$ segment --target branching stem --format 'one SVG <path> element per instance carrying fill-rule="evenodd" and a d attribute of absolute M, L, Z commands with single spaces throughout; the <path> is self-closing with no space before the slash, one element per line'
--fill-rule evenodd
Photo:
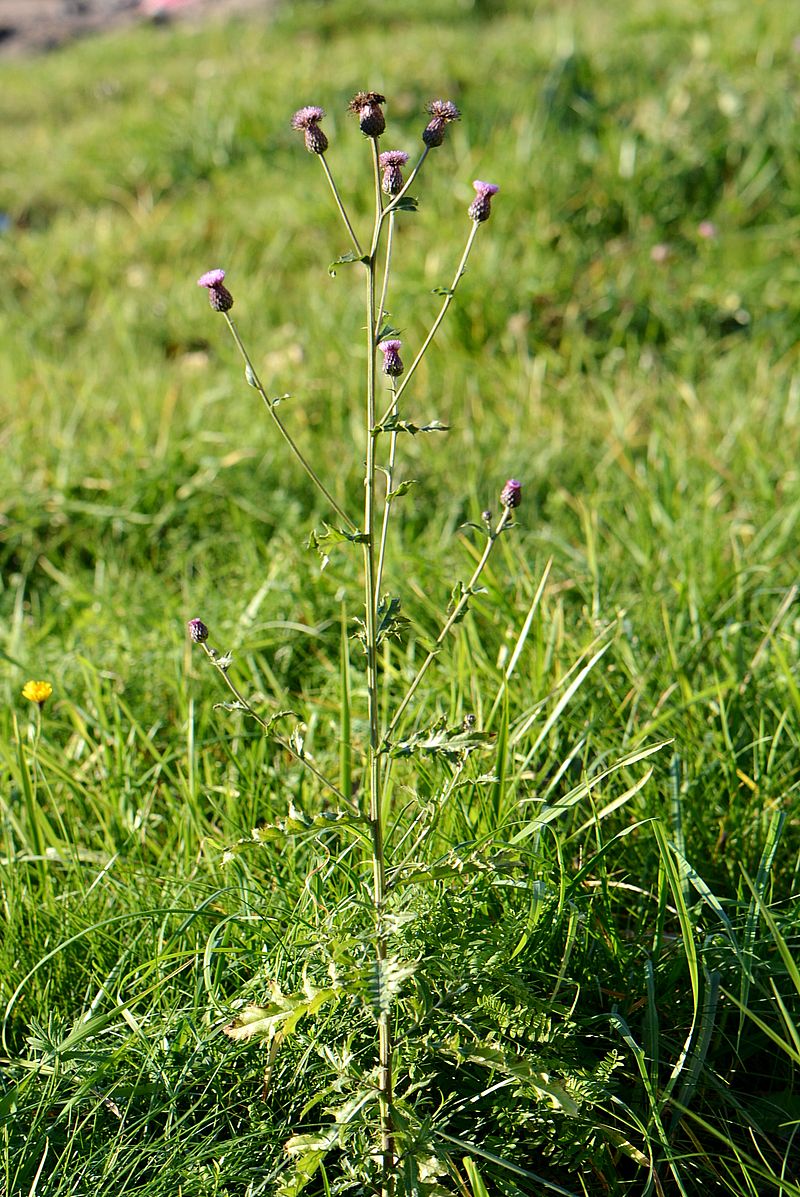
<path fill-rule="evenodd" d="M 338 799 L 347 804 L 348 800 L 339 788 L 332 782 L 305 757 L 294 748 L 289 741 L 274 733 L 267 722 L 260 716 L 246 699 L 230 677 L 227 666 L 222 664 L 219 655 L 204 642 L 202 646 L 209 659 L 219 672 L 228 688 L 244 711 L 257 722 L 275 743 L 288 752 L 307 768 L 325 787 L 335 794 Z"/>
<path fill-rule="evenodd" d="M 319 157 L 326 175 L 338 209 L 349 234 L 356 252 L 359 258 L 363 258 L 363 251 L 345 209 L 329 166 L 324 154 L 319 155 Z"/>
<path fill-rule="evenodd" d="M 269 398 L 256 372 L 233 319 L 225 312 L 225 318 L 246 366 L 248 380 L 258 392 L 281 435 L 295 457 L 308 476 L 336 513 L 352 531 L 357 531 L 356 525 L 331 494 L 301 451 L 275 410 L 275 402 Z"/>
<path fill-rule="evenodd" d="M 459 282 L 465 272 L 468 258 L 479 226 L 479 222 L 472 222 L 470 231 L 465 248 L 451 284 L 440 309 L 423 344 L 410 366 L 406 371 L 402 382 L 398 389 L 391 406 L 386 410 L 381 418 L 379 426 L 385 423 L 389 417 L 395 404 L 400 398 L 434 338 L 446 314 L 454 295 Z"/>
<path fill-rule="evenodd" d="M 487 563 L 497 538 L 507 524 L 511 514 L 511 508 L 505 507 L 494 531 L 489 536 L 482 555 L 459 600 L 454 607 L 436 639 L 433 647 L 423 662 L 389 724 L 384 735 L 382 747 L 386 746 L 419 685 L 436 656 L 448 633 L 460 618 L 474 592 L 478 581 Z"/>

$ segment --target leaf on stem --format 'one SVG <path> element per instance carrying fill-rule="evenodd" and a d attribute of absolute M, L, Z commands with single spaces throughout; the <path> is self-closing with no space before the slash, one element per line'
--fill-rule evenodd
<path fill-rule="evenodd" d="M 414 196 L 406 195 L 391 204 L 391 211 L 403 211 L 414 212 L 418 211 L 419 206 L 419 202 Z"/>
<path fill-rule="evenodd" d="M 450 297 L 454 294 L 454 290 L 452 287 L 442 286 L 438 286 L 431 289 L 431 293 L 437 295 L 445 297 Z"/>
<path fill-rule="evenodd" d="M 390 745 L 389 752 L 392 757 L 408 757 L 419 751 L 428 755 L 439 755 L 454 762 L 477 749 L 485 750 L 496 738 L 495 733 L 482 731 L 467 727 L 462 723 L 455 727 L 447 727 L 445 718 L 441 717 L 433 724 L 414 733 L 406 739 Z"/>
<path fill-rule="evenodd" d="M 323 522 L 323 531 L 312 530 L 307 542 L 307 547 L 316 550 L 322 561 L 321 569 L 326 567 L 330 559 L 329 549 L 344 542 L 359 543 L 365 543 L 368 538 L 363 532 L 353 532 L 340 527 L 336 528 Z"/>
<path fill-rule="evenodd" d="M 403 962 L 391 956 L 383 960 L 373 960 L 368 967 L 365 978 L 365 992 L 374 1017 L 378 1019 L 382 1013 L 387 1013 L 391 1008 L 404 983 L 413 975 L 417 967 L 415 962 Z"/>
<path fill-rule="evenodd" d="M 397 338 L 401 336 L 402 330 L 388 323 L 385 323 L 376 334 L 376 342 L 380 342 L 392 338 Z"/>
<path fill-rule="evenodd" d="M 247 1006 L 238 1012 L 231 1022 L 222 1028 L 224 1034 L 235 1041 L 270 1040 L 279 1031 L 285 1035 L 291 1034 L 302 1017 L 315 1014 L 324 1004 L 341 998 L 345 991 L 340 987 L 317 989 L 307 983 L 305 993 L 298 995 L 284 995 L 276 981 L 270 984 L 271 1001 L 265 1006 Z"/>
<path fill-rule="evenodd" d="M 413 486 L 418 484 L 420 480 L 414 479 L 403 480 L 396 488 L 389 491 L 386 496 L 387 501 L 391 501 L 406 494 Z"/>
<path fill-rule="evenodd" d="M 409 433 L 413 436 L 420 432 L 441 432 L 448 431 L 450 427 L 437 419 L 421 426 L 405 420 L 389 417 L 386 421 L 378 426 L 376 431 L 382 432 Z"/>
<path fill-rule="evenodd" d="M 378 621 L 376 635 L 376 644 L 380 644 L 384 640 L 388 638 L 400 640 L 410 625 L 408 618 L 400 614 L 401 602 L 399 598 L 386 595 L 380 599 L 377 610 Z"/>
<path fill-rule="evenodd" d="M 251 841 L 259 843 L 282 840 L 288 836 L 312 838 L 327 832 L 347 831 L 367 844 L 371 843 L 368 820 L 348 810 L 322 811 L 310 816 L 291 803 L 287 817 L 272 824 L 259 826 L 253 833 Z"/>
<path fill-rule="evenodd" d="M 336 266 L 358 262 L 367 262 L 368 258 L 363 255 L 360 256 L 352 251 L 348 251 L 333 261 L 328 268 L 328 272 L 331 277 L 336 277 Z"/>

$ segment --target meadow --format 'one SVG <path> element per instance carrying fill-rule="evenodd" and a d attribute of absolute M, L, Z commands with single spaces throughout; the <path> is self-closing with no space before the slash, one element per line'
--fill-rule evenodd
<path fill-rule="evenodd" d="M 392 1015 L 397 1052 L 398 1197 L 800 1195 L 800 909 L 800 691 L 797 529 L 800 516 L 800 159 L 797 151 L 800 51 L 789 5 L 667 0 L 367 4 L 336 0 L 280 6 L 268 22 L 134 30 L 0 67 L 1 480 L 0 489 L 0 1192 L 8 1196 L 228 1197 L 374 1193 L 374 1003 Z M 322 173 L 289 122 L 301 104 L 324 105 L 331 163 L 357 228 L 369 224 L 373 188 L 366 145 L 344 109 L 361 87 L 384 92 L 391 140 L 418 147 L 427 100 L 447 95 L 464 114 L 419 175 L 419 212 L 399 214 L 391 311 L 410 347 L 423 339 L 462 252 L 474 177 L 501 186 L 438 337 L 408 389 L 411 415 L 450 431 L 403 438 L 402 474 L 416 483 L 399 501 L 385 575 L 410 624 L 383 646 L 381 700 L 387 713 L 434 641 L 455 581 L 469 578 L 482 551 L 476 524 L 510 476 L 522 481 L 523 501 L 482 577 L 482 586 L 404 716 L 388 815 L 397 978 L 375 999 L 364 960 L 364 861 L 310 771 L 236 709 L 185 629 L 198 616 L 233 659 L 230 676 L 266 716 L 289 709 L 312 761 L 358 804 L 367 721 L 362 653 L 352 635 L 362 599 L 356 546 L 336 545 L 324 570 L 309 538 L 331 515 L 276 435 L 197 276 L 224 265 L 240 330 L 287 426 L 344 508 L 363 502 L 363 312 L 356 264 L 327 268 L 349 245 Z M 303 1007 L 268 1048 L 223 1034 L 238 1010 L 277 995 L 316 994 L 359 965 L 365 988 Z M 413 736 L 442 722 L 487 733 L 475 750 L 427 751 Z M 55 691 L 40 710 L 20 694 L 27 679 L 48 679 Z"/>

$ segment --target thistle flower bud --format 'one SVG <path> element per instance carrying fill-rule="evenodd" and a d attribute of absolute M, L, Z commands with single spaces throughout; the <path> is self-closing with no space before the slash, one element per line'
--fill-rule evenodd
<path fill-rule="evenodd" d="M 209 635 L 209 631 L 206 625 L 198 618 L 189 620 L 187 625 L 190 637 L 194 643 L 203 643 L 208 640 Z"/>
<path fill-rule="evenodd" d="M 447 124 L 460 118 L 460 111 L 452 101 L 446 100 L 432 100 L 426 106 L 426 110 L 430 115 L 432 119 L 422 132 L 422 140 L 430 149 L 442 145 Z"/>
<path fill-rule="evenodd" d="M 348 111 L 358 115 L 360 129 L 364 135 L 373 138 L 377 138 L 385 131 L 385 120 L 381 105 L 386 102 L 385 97 L 379 93 L 373 92 L 358 92 L 348 104 Z"/>
<path fill-rule="evenodd" d="M 521 502 L 522 485 L 517 479 L 509 479 L 504 486 L 500 496 L 500 501 L 502 505 L 508 509 L 513 509 L 519 506 Z"/>
<path fill-rule="evenodd" d="M 469 207 L 468 212 L 471 219 L 477 223 L 484 222 L 489 219 L 491 212 L 491 199 L 499 190 L 500 186 L 475 179 L 473 186 L 477 194 Z"/>
<path fill-rule="evenodd" d="M 197 285 L 208 289 L 209 300 L 211 308 L 218 312 L 227 312 L 233 305 L 233 297 L 223 283 L 225 276 L 225 271 L 221 269 L 215 269 L 205 273 L 198 280 Z"/>
<path fill-rule="evenodd" d="M 394 150 L 381 153 L 379 157 L 379 165 L 383 171 L 382 188 L 384 192 L 391 196 L 397 195 L 402 189 L 403 185 L 402 167 L 408 162 L 409 155 L 402 151 Z"/>
<path fill-rule="evenodd" d="M 325 115 L 324 109 L 318 106 L 305 106 L 293 114 L 291 125 L 294 130 L 303 130 L 306 149 L 311 153 L 322 155 L 327 149 L 329 144 L 326 135 L 319 127 L 319 123 Z"/>
<path fill-rule="evenodd" d="M 398 339 L 391 339 L 379 343 L 378 348 L 384 355 L 384 360 L 382 369 L 385 374 L 392 376 L 398 376 L 403 373 L 404 367 L 401 359 L 399 355 L 399 350 L 403 342 Z"/>
<path fill-rule="evenodd" d="M 492 518 L 492 512 L 490 509 L 486 509 L 481 512 L 481 517 L 484 523 L 488 525 L 491 524 Z"/>

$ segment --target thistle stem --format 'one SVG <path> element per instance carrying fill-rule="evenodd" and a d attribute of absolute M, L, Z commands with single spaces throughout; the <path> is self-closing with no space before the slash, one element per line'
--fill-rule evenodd
<path fill-rule="evenodd" d="M 426 145 L 417 163 L 402 188 L 386 207 L 383 211 L 382 215 L 382 219 L 391 214 L 395 211 L 400 200 L 405 196 L 420 170 L 429 152 L 430 147 Z"/>
<path fill-rule="evenodd" d="M 438 636 L 433 647 L 423 662 L 389 724 L 386 730 L 381 747 L 385 748 L 423 678 L 438 653 L 439 649 L 450 630 L 460 618 L 466 607 L 477 583 L 487 563 L 495 543 L 510 517 L 512 509 L 505 507 L 494 531 L 489 535 L 486 545 L 479 561 L 459 600 L 454 607 Z"/>
<path fill-rule="evenodd" d="M 391 213 L 389 220 L 384 267 L 383 281 L 376 319 L 375 338 L 377 340 L 385 314 L 389 279 L 393 249 L 395 226 L 395 214 Z"/>
<path fill-rule="evenodd" d="M 395 430 L 390 434 L 389 457 L 385 473 L 386 477 L 386 490 L 383 513 L 376 579 L 376 596 L 380 595 L 385 560 L 389 521 L 392 501 L 392 491 L 394 483 L 394 472 L 398 434 Z M 392 411 L 392 416 L 395 417 L 397 413 L 397 405 L 395 401 Z M 396 384 L 392 378 L 392 389 L 394 394 Z"/>
<path fill-rule="evenodd" d="M 340 789 L 332 782 L 305 757 L 294 748 L 291 743 L 273 732 L 267 722 L 259 715 L 245 698 L 228 674 L 227 666 L 220 665 L 220 658 L 214 649 L 203 643 L 202 647 L 206 654 L 222 677 L 226 685 L 243 709 L 257 722 L 273 741 L 289 753 L 302 764 L 328 789 L 332 792 L 342 801 L 348 803 L 347 799 Z"/>
<path fill-rule="evenodd" d="M 295 457 L 310 479 L 322 494 L 333 509 L 352 531 L 357 531 L 356 525 L 334 498 L 309 463 L 276 412 L 274 403 L 268 396 L 262 385 L 233 320 L 226 311 L 224 315 L 234 339 L 246 365 L 248 379 L 260 395 L 281 435 Z"/>
<path fill-rule="evenodd" d="M 335 201 L 340 214 L 349 234 L 357 254 L 359 258 L 363 258 L 364 254 L 354 230 L 346 212 L 331 171 L 324 154 L 318 155 L 329 183 Z"/>
<path fill-rule="evenodd" d="M 377 595 L 375 552 L 375 504 L 376 444 L 379 433 L 375 428 L 376 356 L 376 283 L 375 272 L 382 215 L 381 180 L 377 139 L 372 138 L 375 187 L 375 223 L 370 255 L 366 263 L 367 273 L 366 320 L 367 350 L 366 439 L 364 540 L 365 577 L 365 617 L 369 734 L 369 817 L 372 839 L 373 897 L 376 923 L 375 940 L 376 962 L 379 971 L 384 970 L 388 949 L 384 926 L 384 903 L 386 890 L 381 778 L 377 645 Z M 382 1171 L 380 1197 L 393 1197 L 395 1155 L 393 1123 L 391 1110 L 393 1097 L 391 1025 L 388 1011 L 381 1011 L 378 1024 L 378 1041 L 379 1069 L 378 1092 L 380 1117 Z"/>
<path fill-rule="evenodd" d="M 480 223 L 473 221 L 464 251 L 447 294 L 440 309 L 422 346 L 405 374 L 403 381 L 399 387 L 391 405 L 386 411 L 381 418 L 379 426 L 385 423 L 397 401 L 401 396 L 434 338 L 446 314 L 454 295 L 459 282 L 465 272 L 468 258 Z"/>

